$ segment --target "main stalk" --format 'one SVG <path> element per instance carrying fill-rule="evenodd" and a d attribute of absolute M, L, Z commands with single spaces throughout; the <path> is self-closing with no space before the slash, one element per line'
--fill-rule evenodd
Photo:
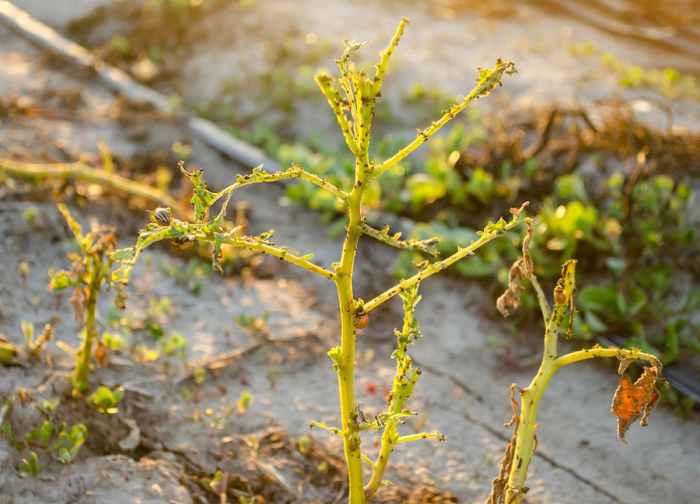
<path fill-rule="evenodd" d="M 354 318 L 356 305 L 353 292 L 352 278 L 358 242 L 361 235 L 361 208 L 368 166 L 366 158 L 356 160 L 356 180 L 348 199 L 348 219 L 345 239 L 343 244 L 340 262 L 336 270 L 335 280 L 341 317 L 341 355 L 338 373 L 339 398 L 341 409 L 342 435 L 346 461 L 348 469 L 349 504 L 365 504 L 363 482 L 360 433 L 356 409 L 354 372 L 356 348 L 356 336 Z"/>

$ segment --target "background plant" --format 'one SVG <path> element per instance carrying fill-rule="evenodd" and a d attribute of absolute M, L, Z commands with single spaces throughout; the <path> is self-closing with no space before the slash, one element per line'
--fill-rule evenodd
<path fill-rule="evenodd" d="M 568 328 L 567 333 L 570 338 L 575 314 L 576 260 L 565 262 L 553 292 L 554 307 L 551 307 L 538 281 L 529 248 L 533 237 L 533 220 L 527 219 L 528 230 L 523 241 L 522 256 L 510 267 L 508 288 L 498 299 L 498 308 L 504 316 L 508 316 L 511 310 L 519 308 L 520 296 L 529 283 L 538 301 L 542 316 L 545 322 L 545 330 L 541 364 L 536 374 L 528 386 L 522 390 L 513 383 L 511 393 L 513 416 L 507 426 L 513 425 L 513 435 L 506 449 L 501 465 L 499 476 L 494 480 L 491 494 L 487 500 L 487 504 L 511 503 L 518 504 L 522 502 L 527 491 L 526 482 L 529 464 L 537 446 L 537 413 L 540 401 L 551 379 L 560 368 L 577 362 L 594 358 L 616 358 L 620 360 L 620 384 L 615 393 L 611 410 L 618 417 L 618 436 L 622 440 L 631 423 L 641 416 L 641 425 L 646 426 L 649 415 L 659 399 L 656 383 L 661 377 L 662 364 L 655 356 L 636 349 L 605 348 L 598 346 L 560 355 L 558 348 L 558 340 L 562 325 Z M 626 374 L 629 365 L 636 360 L 648 361 L 652 366 L 645 369 L 642 375 L 634 384 Z M 516 400 L 519 391 L 520 403 Z"/>
<path fill-rule="evenodd" d="M 49 287 L 53 290 L 73 289 L 71 300 L 73 305 L 76 319 L 84 324 L 82 332 L 82 342 L 75 356 L 76 362 L 72 377 L 73 391 L 75 395 L 82 395 L 89 387 L 89 376 L 94 344 L 100 345 L 94 351 L 103 353 L 107 351 L 98 339 L 98 331 L 96 313 L 100 292 L 103 286 L 110 283 L 112 262 L 111 255 L 115 248 L 116 240 L 112 228 L 95 225 L 88 233 L 84 234 L 80 225 L 73 217 L 65 205 L 59 203 L 58 208 L 66 221 L 77 242 L 79 252 L 69 252 L 68 257 L 71 261 L 71 269 L 58 271 L 51 274 Z M 117 304 L 122 304 L 122 300 L 117 296 Z"/>

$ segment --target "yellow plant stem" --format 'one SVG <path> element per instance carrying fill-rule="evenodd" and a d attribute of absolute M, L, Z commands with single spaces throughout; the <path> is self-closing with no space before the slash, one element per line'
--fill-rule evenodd
<path fill-rule="evenodd" d="M 349 504 L 365 504 L 365 497 L 363 482 L 360 430 L 357 420 L 354 376 L 355 370 L 356 336 L 354 324 L 355 306 L 352 281 L 358 241 L 361 235 L 361 205 L 366 181 L 367 159 L 365 155 L 356 161 L 356 180 L 348 199 L 348 216 L 347 229 L 340 260 L 335 272 L 335 280 L 341 317 L 341 352 L 337 370 L 343 443 L 348 472 Z"/>
<path fill-rule="evenodd" d="M 393 421 L 386 425 L 382 435 L 380 449 L 379 453 L 376 460 L 373 464 L 373 469 L 371 477 L 365 489 L 367 498 L 371 498 L 378 491 L 390 457 L 399 437 L 396 428 L 396 422 Z"/>
<path fill-rule="evenodd" d="M 102 257 L 101 255 L 90 260 L 91 266 L 90 281 L 86 288 L 86 294 L 85 307 L 86 315 L 84 333 L 84 338 L 77 356 L 77 360 L 73 378 L 73 392 L 77 395 L 84 393 L 88 387 L 88 377 L 90 369 L 90 362 L 92 354 L 92 345 L 97 336 L 96 321 L 95 313 L 97 300 L 103 279 L 102 272 Z"/>
<path fill-rule="evenodd" d="M 178 201 L 166 193 L 149 185 L 137 182 L 108 171 L 90 167 L 81 162 L 71 163 L 59 163 L 47 164 L 18 162 L 10 159 L 0 159 L 0 173 L 12 177 L 33 180 L 39 180 L 47 178 L 66 179 L 74 179 L 95 184 L 137 197 L 142 198 L 157 205 L 167 206 L 173 208 L 175 213 L 187 217 L 187 213 L 182 209 Z"/>
<path fill-rule="evenodd" d="M 238 248 L 243 248 L 247 250 L 260 252 L 266 254 L 317 274 L 322 276 L 330 280 L 334 280 L 335 274 L 303 257 L 288 251 L 286 248 L 266 244 L 247 237 L 243 236 L 239 238 L 224 239 L 222 243 Z"/>
<path fill-rule="evenodd" d="M 428 127 L 423 130 L 419 131 L 415 139 L 377 167 L 376 174 L 378 175 L 388 170 L 410 155 L 426 142 L 443 127 L 465 109 L 473 101 L 481 97 L 486 95 L 496 87 L 500 83 L 504 73 L 508 74 L 516 71 L 513 63 L 499 60 L 494 68 L 483 72 L 475 87 L 460 101 L 451 106 L 439 119 L 435 121 Z"/>
<path fill-rule="evenodd" d="M 284 170 L 276 172 L 269 172 L 260 173 L 254 171 L 253 175 L 245 176 L 239 176 L 236 182 L 226 187 L 217 193 L 217 199 L 230 195 L 238 189 L 254 184 L 275 182 L 297 178 L 311 183 L 330 193 L 344 206 L 347 197 L 346 193 L 331 183 L 316 175 L 305 170 L 299 166 L 295 165 Z"/>
<path fill-rule="evenodd" d="M 653 354 L 645 353 L 637 349 L 628 349 L 595 347 L 573 352 L 556 358 L 556 332 L 545 336 L 545 350 L 543 359 L 537 374 L 528 387 L 521 391 L 521 410 L 517 422 L 515 451 L 513 457 L 506 490 L 505 502 L 509 504 L 521 504 L 526 492 L 525 482 L 527 477 L 528 468 L 536 447 L 536 424 L 538 405 L 540 400 L 546 389 L 551 378 L 561 367 L 584 360 L 596 358 L 611 358 L 641 360 L 645 360 L 657 366 L 661 366 L 658 360 Z"/>

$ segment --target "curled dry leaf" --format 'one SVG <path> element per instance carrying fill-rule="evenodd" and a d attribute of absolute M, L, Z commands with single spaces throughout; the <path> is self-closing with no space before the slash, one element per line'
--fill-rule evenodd
<path fill-rule="evenodd" d="M 522 257 L 513 263 L 509 272 L 508 287 L 501 296 L 497 299 L 496 304 L 498 310 L 502 316 L 506 317 L 510 315 L 511 310 L 517 310 L 520 304 L 520 297 L 525 288 L 523 284 L 525 262 Z"/>
<path fill-rule="evenodd" d="M 525 280 L 534 278 L 534 264 L 530 252 L 530 245 L 534 231 L 532 218 L 526 218 L 525 222 L 527 226 L 527 230 L 523 239 L 522 250 L 522 256 L 513 263 L 509 272 L 507 289 L 497 300 L 496 305 L 498 310 L 503 317 L 509 317 L 511 310 L 517 310 L 520 304 L 520 298 L 525 289 Z M 515 209 L 511 208 L 511 212 L 516 218 L 529 202 L 525 202 L 520 209 Z"/>
<path fill-rule="evenodd" d="M 641 416 L 640 425 L 646 426 L 649 416 L 659 399 L 659 393 L 656 387 L 656 383 L 659 376 L 659 367 L 646 367 L 643 373 L 634 383 L 624 371 L 627 366 L 621 366 L 623 373 L 614 395 L 611 409 L 613 414 L 618 418 L 618 437 L 626 443 L 624 436 L 632 422 Z"/>

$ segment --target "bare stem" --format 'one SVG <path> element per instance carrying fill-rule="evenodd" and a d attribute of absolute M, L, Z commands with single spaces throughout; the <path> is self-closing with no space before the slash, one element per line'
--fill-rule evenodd
<path fill-rule="evenodd" d="M 375 174 L 379 175 L 394 166 L 414 152 L 457 115 L 461 112 L 473 101 L 487 94 L 500 84 L 503 74 L 511 74 L 515 72 L 515 65 L 511 62 L 506 62 L 498 60 L 495 66 L 491 69 L 481 71 L 479 78 L 475 87 L 459 102 L 453 105 L 444 113 L 442 117 L 423 130 L 419 131 L 415 139 L 376 168 Z"/>
<path fill-rule="evenodd" d="M 229 195 L 240 188 L 255 184 L 264 183 L 268 183 L 297 178 L 307 181 L 325 190 L 335 196 L 339 201 L 344 203 L 347 197 L 346 193 L 333 184 L 316 175 L 305 170 L 299 166 L 295 165 L 283 170 L 271 173 L 262 171 L 259 167 L 250 174 L 238 176 L 236 182 L 226 187 L 217 193 L 217 200 Z"/>
<path fill-rule="evenodd" d="M 537 373 L 528 386 L 520 391 L 520 412 L 515 421 L 514 447 L 511 460 L 506 460 L 510 465 L 505 491 L 504 502 L 510 504 L 520 504 L 524 499 L 528 469 L 536 447 L 537 414 L 539 403 L 552 377 L 561 367 L 587 359 L 598 358 L 640 359 L 648 361 L 660 369 L 661 365 L 656 357 L 636 349 L 628 349 L 595 347 L 574 352 L 558 357 L 558 340 L 560 328 L 568 311 L 569 321 L 574 317 L 575 270 L 576 261 L 570 260 L 563 265 L 561 276 L 554 289 L 554 306 L 551 310 L 535 276 L 528 248 L 532 232 L 532 222 L 528 220 L 528 231 L 523 247 L 523 258 L 521 267 L 535 288 L 546 324 L 541 364 Z M 512 445 L 506 450 L 509 457 Z M 493 500 L 497 497 L 492 494 L 492 502 L 498 502 Z"/>
<path fill-rule="evenodd" d="M 506 489 L 505 502 L 511 504 L 521 504 L 525 494 L 525 486 L 529 465 L 534 454 L 536 443 L 537 414 L 539 403 L 552 377 L 561 367 L 584 360 L 596 358 L 610 358 L 644 360 L 649 362 L 655 366 L 660 367 L 660 362 L 655 356 L 636 349 L 606 348 L 595 347 L 588 349 L 573 352 L 557 358 L 551 358 L 546 354 L 539 371 L 528 387 L 521 391 L 521 411 L 517 422 L 516 437 L 516 443 L 510 472 Z"/>
<path fill-rule="evenodd" d="M 413 276 L 401 281 L 394 286 L 388 289 L 363 305 L 364 312 L 368 313 L 372 311 L 401 292 L 446 269 L 463 258 L 474 254 L 477 250 L 491 241 L 503 235 L 503 233 L 518 225 L 520 221 L 516 216 L 509 222 L 505 222 L 500 226 L 488 227 L 484 230 L 479 238 L 467 246 L 459 248 L 454 254 L 440 261 L 433 263 Z"/>
<path fill-rule="evenodd" d="M 103 279 L 102 274 L 102 257 L 98 256 L 90 259 L 91 270 L 90 279 L 89 283 L 86 287 L 87 298 L 85 304 L 85 311 L 86 315 L 83 341 L 76 357 L 76 365 L 73 376 L 73 391 L 74 395 L 79 395 L 85 392 L 88 388 L 88 380 L 93 343 L 97 336 L 96 321 L 96 308 L 97 300 Z"/>
<path fill-rule="evenodd" d="M 222 243 L 230 245 L 237 248 L 243 248 L 247 250 L 256 251 L 269 255 L 324 277 L 333 281 L 336 275 L 332 272 L 316 264 L 304 257 L 293 253 L 285 248 L 267 244 L 246 236 L 242 236 L 238 238 L 231 238 L 223 240 Z"/>
<path fill-rule="evenodd" d="M 363 221 L 361 225 L 362 233 L 391 247 L 406 250 L 416 250 L 434 257 L 439 254 L 433 245 L 439 240 L 435 238 L 424 240 L 400 240 L 401 233 L 390 234 L 388 226 L 381 230 L 376 229 Z"/>

